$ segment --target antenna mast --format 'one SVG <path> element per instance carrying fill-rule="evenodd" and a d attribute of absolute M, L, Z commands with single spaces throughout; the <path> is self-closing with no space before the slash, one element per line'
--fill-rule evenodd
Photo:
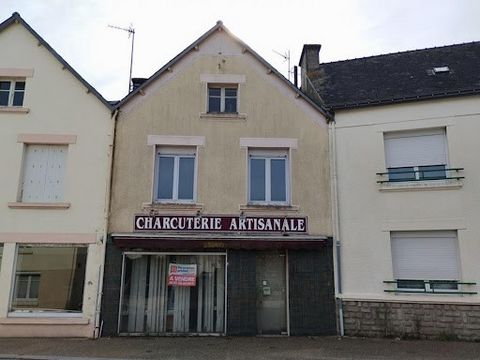
<path fill-rule="evenodd" d="M 135 30 L 131 24 L 128 28 L 127 28 L 110 25 L 107 25 L 111 28 L 128 32 L 128 37 L 130 38 L 131 37 L 132 39 L 131 46 L 130 67 L 129 76 L 128 93 L 133 90 L 132 77 L 133 62 L 134 46 Z"/>
<path fill-rule="evenodd" d="M 292 72 L 291 70 L 290 59 L 290 50 L 288 50 L 284 53 L 281 53 L 275 50 L 271 50 L 280 56 L 285 60 L 283 61 L 287 61 L 288 70 L 287 71 L 287 77 L 290 82 L 290 76 Z"/>

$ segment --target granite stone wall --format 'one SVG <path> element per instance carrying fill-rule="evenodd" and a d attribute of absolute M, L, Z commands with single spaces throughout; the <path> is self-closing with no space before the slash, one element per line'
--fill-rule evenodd
<path fill-rule="evenodd" d="M 480 341 L 480 305 L 463 305 L 419 303 L 380 302 L 362 301 L 343 301 L 345 335 L 350 336 L 381 337 L 393 337 L 423 339 L 456 340 Z"/>

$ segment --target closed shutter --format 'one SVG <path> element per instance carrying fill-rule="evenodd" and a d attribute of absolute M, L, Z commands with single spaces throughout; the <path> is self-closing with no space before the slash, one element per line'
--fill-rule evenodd
<path fill-rule="evenodd" d="M 394 279 L 400 279 L 444 280 L 459 280 L 457 240 L 457 235 L 456 231 L 423 231 L 421 232 L 391 232 L 391 238 L 392 256 Z"/>
<path fill-rule="evenodd" d="M 401 132 L 385 133 L 384 137 L 386 164 L 387 168 L 406 167 L 433 165 L 447 165 L 446 140 L 445 129 L 434 129 L 432 130 L 425 130 L 413 132 Z"/>
<path fill-rule="evenodd" d="M 63 200 L 63 193 L 67 145 L 27 145 L 25 154 L 22 193 L 22 202 L 58 202 Z"/>

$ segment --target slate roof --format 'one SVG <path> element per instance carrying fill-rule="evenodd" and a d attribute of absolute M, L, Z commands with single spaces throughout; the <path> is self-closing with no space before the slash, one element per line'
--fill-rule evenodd
<path fill-rule="evenodd" d="M 79 81 L 86 87 L 89 92 L 90 92 L 104 104 L 108 109 L 112 111 L 114 110 L 114 106 L 108 101 L 91 85 L 62 58 L 41 36 L 34 30 L 29 25 L 20 15 L 18 12 L 14 12 L 11 17 L 0 23 L 0 33 L 11 25 L 15 23 L 19 23 L 35 37 L 40 45 L 44 46 L 63 66 L 67 70 Z"/>
<path fill-rule="evenodd" d="M 320 64 L 318 69 L 309 72 L 309 76 L 315 88 L 322 98 L 327 108 L 334 109 L 342 109 L 392 103 L 465 95 L 474 94 L 480 94 L 480 42 L 475 42 L 388 54 Z M 432 74 L 432 68 L 448 66 L 449 72 Z"/>

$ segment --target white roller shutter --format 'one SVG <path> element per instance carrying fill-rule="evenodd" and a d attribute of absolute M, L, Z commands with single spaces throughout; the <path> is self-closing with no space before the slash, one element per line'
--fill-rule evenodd
<path fill-rule="evenodd" d="M 63 191 L 67 146 L 63 145 L 28 145 L 25 152 L 24 163 L 22 191 L 21 202 L 58 202 L 63 200 Z"/>
<path fill-rule="evenodd" d="M 386 164 L 387 168 L 420 166 L 433 165 L 447 165 L 446 138 L 445 129 L 434 129 L 430 130 L 400 132 L 385 133 L 384 138 L 385 148 Z"/>
<path fill-rule="evenodd" d="M 457 235 L 456 231 L 424 231 L 420 232 L 391 232 L 391 240 L 394 279 L 400 279 L 439 280 L 459 280 Z"/>

